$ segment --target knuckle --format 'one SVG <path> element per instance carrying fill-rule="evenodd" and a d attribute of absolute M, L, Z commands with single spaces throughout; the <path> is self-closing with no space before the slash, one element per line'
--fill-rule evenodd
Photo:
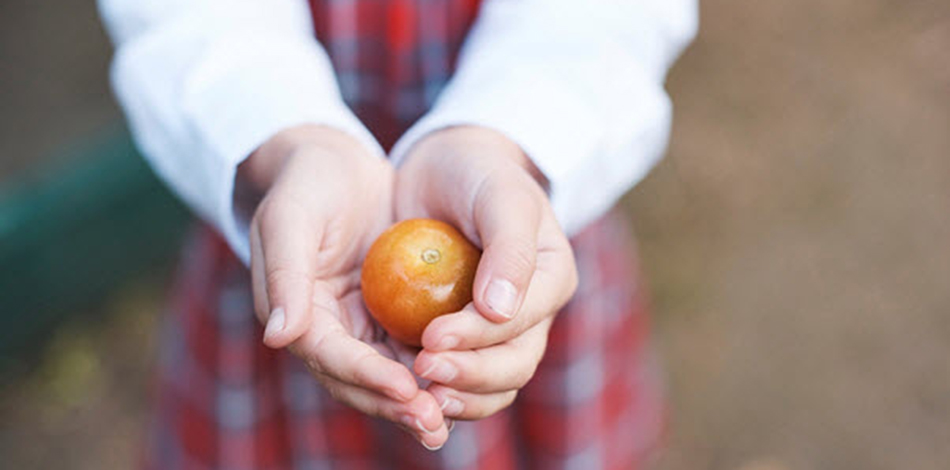
<path fill-rule="evenodd" d="M 324 363 L 326 338 L 328 334 L 324 333 L 317 338 L 311 343 L 308 342 L 305 347 L 297 343 L 290 345 L 290 351 L 301 359 L 307 368 L 312 374 L 322 376 L 331 377 L 331 367 Z"/>
<path fill-rule="evenodd" d="M 507 273 L 516 277 L 513 281 L 528 282 L 535 268 L 536 262 L 536 251 L 533 243 L 527 240 L 519 240 L 510 242 L 503 247 L 499 254 L 503 255 L 502 259 L 506 268 Z"/>
<path fill-rule="evenodd" d="M 312 365 L 323 373 L 328 373 L 330 369 L 323 364 L 323 358 L 326 357 L 328 350 L 328 345 L 331 340 L 334 330 L 330 330 L 318 335 L 308 348 L 308 353 L 304 356 L 308 366 Z"/>
<path fill-rule="evenodd" d="M 472 419 L 482 419 L 487 418 L 507 408 L 513 403 L 517 396 L 518 392 L 515 390 L 511 390 L 492 397 L 486 397 L 486 405 L 477 409 L 473 414 Z"/>
<path fill-rule="evenodd" d="M 499 411 L 502 407 L 498 407 L 495 403 L 483 404 L 476 403 L 480 400 L 486 400 L 483 398 L 477 398 L 475 399 L 471 399 L 465 400 L 465 410 L 466 408 L 465 418 L 469 420 L 480 420 L 488 417 Z"/>
<path fill-rule="evenodd" d="M 547 344 L 547 328 L 543 328 L 543 325 L 539 325 L 528 331 L 524 334 L 512 340 L 511 343 L 519 352 L 522 361 L 517 369 L 512 371 L 511 379 L 509 383 L 513 389 L 520 389 L 526 386 L 534 376 L 537 371 L 544 356 Z"/>
<path fill-rule="evenodd" d="M 468 346 L 475 346 L 484 347 L 496 344 L 502 342 L 507 335 L 504 332 L 505 328 L 502 328 L 495 325 L 487 325 L 487 327 L 474 330 L 476 340 Z M 509 328 L 511 327 L 507 325 L 503 325 Z"/>
<path fill-rule="evenodd" d="M 265 270 L 265 281 L 270 292 L 280 288 L 287 284 L 297 282 L 306 282 L 309 278 L 308 274 L 299 269 L 283 266 L 268 266 Z"/>
<path fill-rule="evenodd" d="M 513 321 L 509 322 L 508 328 L 504 337 L 502 340 L 504 342 L 516 340 L 520 338 L 529 330 L 534 327 L 539 320 L 537 316 L 539 312 L 535 310 L 533 315 L 526 314 L 517 316 Z"/>
<path fill-rule="evenodd" d="M 572 251 L 569 251 L 569 257 L 570 267 L 568 270 L 569 277 L 568 284 L 568 298 L 570 298 L 576 291 L 579 285 L 579 273 L 577 265 Z"/>
<path fill-rule="evenodd" d="M 345 403 L 349 403 L 347 399 L 348 397 L 341 387 L 335 384 L 324 384 L 324 387 L 327 391 L 332 399 L 336 401 Z"/>
<path fill-rule="evenodd" d="M 505 379 L 504 383 L 505 389 L 521 389 L 533 378 L 538 366 L 537 353 L 533 351 L 525 351 L 523 358 L 524 362 L 511 370 Z"/>
<path fill-rule="evenodd" d="M 362 353 L 353 360 L 352 365 L 352 381 L 355 385 L 366 386 L 374 381 L 374 374 L 369 372 L 376 358 L 376 354 L 367 351 L 367 352 Z"/>
<path fill-rule="evenodd" d="M 520 389 L 527 385 L 533 377 L 536 370 L 536 364 L 532 364 L 532 365 L 522 368 L 515 373 L 513 383 L 515 389 Z"/>
<path fill-rule="evenodd" d="M 321 363 L 318 358 L 311 356 L 304 356 L 303 359 L 304 363 L 307 368 L 313 375 L 318 376 L 322 376 L 326 373 L 325 369 Z"/>
<path fill-rule="evenodd" d="M 506 393 L 503 399 L 502 404 L 499 410 L 506 408 L 513 404 L 517 397 L 519 392 L 517 390 L 513 390 Z"/>
<path fill-rule="evenodd" d="M 559 297 L 558 308 L 562 307 L 572 299 L 579 288 L 580 276 L 577 264 L 573 253 L 568 244 L 568 249 L 565 256 L 563 273 L 566 277 L 563 282 L 563 286 L 562 293 Z"/>
<path fill-rule="evenodd" d="M 383 417 L 385 413 L 383 406 L 378 400 L 372 399 L 362 404 L 361 411 L 366 414 L 373 417 Z"/>
<path fill-rule="evenodd" d="M 276 190 L 268 194 L 259 204 L 254 216 L 263 232 L 269 231 L 284 224 L 288 221 L 306 219 L 312 211 L 302 201 L 304 197 L 285 190 Z"/>

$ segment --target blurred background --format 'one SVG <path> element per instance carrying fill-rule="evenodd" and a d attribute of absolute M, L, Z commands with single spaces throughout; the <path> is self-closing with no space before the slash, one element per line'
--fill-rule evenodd
<path fill-rule="evenodd" d="M 659 470 L 718 469 L 742 470 L 948 468 L 950 460 L 950 3 L 945 0 L 704 0 L 701 35 L 674 70 L 668 83 L 677 108 L 670 156 L 622 202 L 638 237 L 653 296 L 655 338 L 668 374 L 672 411 L 667 448 L 654 465 Z M 110 49 L 91 0 L 15 1 L 0 2 L 0 381 L 0 454 L 5 468 L 132 468 L 147 418 L 149 374 L 156 356 L 154 336 L 187 214 L 149 174 L 127 139 L 106 82 Z"/>

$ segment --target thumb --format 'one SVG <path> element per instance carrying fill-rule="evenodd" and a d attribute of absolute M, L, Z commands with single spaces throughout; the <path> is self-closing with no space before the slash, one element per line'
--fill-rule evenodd
<path fill-rule="evenodd" d="M 319 286 L 312 271 L 313 265 L 314 241 L 307 237 L 308 231 L 295 229 L 293 222 L 306 218 L 299 214 L 294 213 L 293 206 L 267 205 L 255 217 L 251 229 L 251 246 L 252 250 L 251 275 L 257 316 L 266 324 L 263 341 L 270 348 L 283 348 L 299 338 L 309 327 L 313 300 Z"/>
<path fill-rule="evenodd" d="M 540 218 L 541 206 L 531 187 L 495 181 L 484 182 L 474 200 L 474 222 L 483 246 L 483 253 L 478 266 L 473 290 L 475 307 L 488 319 L 497 322 L 504 322 L 513 319 L 520 309 L 536 267 L 538 229 Z"/>

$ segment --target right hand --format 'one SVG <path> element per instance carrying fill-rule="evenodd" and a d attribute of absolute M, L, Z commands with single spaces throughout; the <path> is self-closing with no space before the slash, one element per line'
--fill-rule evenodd
<path fill-rule="evenodd" d="M 366 311 L 360 291 L 360 268 L 366 252 L 377 236 L 392 223 L 393 170 L 388 162 L 369 153 L 361 144 L 343 133 L 321 126 L 301 126 L 278 133 L 251 155 L 239 168 L 239 181 L 263 196 L 255 210 L 250 229 L 252 287 L 256 315 L 265 326 L 264 343 L 271 348 L 286 348 L 303 360 L 317 380 L 338 400 L 366 414 L 387 419 L 406 429 L 428 448 L 441 448 L 449 435 L 439 404 L 430 393 L 419 388 L 410 370 L 398 361 L 412 353 L 386 336 Z"/>
<path fill-rule="evenodd" d="M 438 317 L 427 326 L 422 337 L 423 351 L 418 354 L 413 368 L 421 377 L 433 381 L 427 388 L 442 404 L 443 414 L 450 419 L 475 420 L 487 417 L 509 406 L 534 374 L 545 352 L 549 331 L 557 314 L 573 295 L 578 283 L 576 264 L 570 243 L 558 224 L 544 189 L 546 178 L 516 143 L 493 129 L 475 126 L 459 126 L 438 130 L 421 140 L 412 148 L 398 171 L 395 195 L 397 219 L 428 217 L 452 222 L 468 239 L 483 247 L 473 286 L 473 302 L 460 311 Z"/>

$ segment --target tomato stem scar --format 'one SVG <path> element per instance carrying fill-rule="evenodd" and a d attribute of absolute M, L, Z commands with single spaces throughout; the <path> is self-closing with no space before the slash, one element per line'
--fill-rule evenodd
<path fill-rule="evenodd" d="M 428 248 L 422 252 L 421 257 L 424 262 L 428 264 L 434 264 L 440 261 L 441 257 L 441 254 L 439 250 L 431 248 Z"/>

